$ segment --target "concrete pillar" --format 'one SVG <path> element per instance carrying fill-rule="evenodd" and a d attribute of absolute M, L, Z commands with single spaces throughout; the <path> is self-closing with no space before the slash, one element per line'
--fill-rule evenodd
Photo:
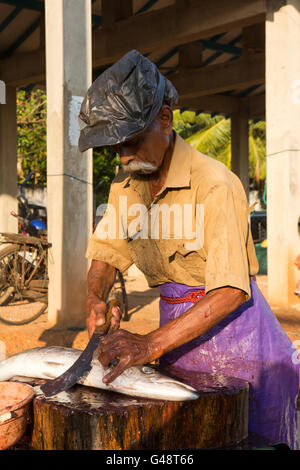
<path fill-rule="evenodd" d="M 240 179 L 243 184 L 247 196 L 248 198 L 249 192 L 249 132 L 248 113 L 240 111 L 242 112 L 231 113 L 231 169 Z"/>
<path fill-rule="evenodd" d="M 77 148 L 79 133 L 78 114 L 83 97 L 91 83 L 91 0 L 46 0 L 45 20 L 46 38 L 47 104 L 47 158 L 48 226 L 49 240 L 52 245 L 49 258 L 49 323 L 64 326 L 85 326 L 85 316 L 86 281 L 88 266 L 85 253 L 92 229 L 92 151 L 81 154 Z"/>
<path fill-rule="evenodd" d="M 6 87 L 6 104 L 0 104 L 0 232 L 10 232 L 17 233 L 18 229 L 17 219 L 13 217 L 10 213 L 13 209 L 17 214 L 18 208 L 16 196 L 17 196 L 17 135 L 16 112 L 16 89 L 13 87 Z"/>
<path fill-rule="evenodd" d="M 298 271 L 294 264 L 294 259 L 300 251 L 300 239 L 298 229 L 298 222 L 300 215 L 300 62 L 299 58 L 300 44 L 300 0 L 288 0 L 285 5 L 280 8 L 280 1 L 268 1 L 268 10 L 266 18 L 266 111 L 267 133 L 267 220 L 268 242 L 268 293 L 271 302 L 287 307 L 300 302 L 294 294 L 295 285 L 300 276 Z"/>

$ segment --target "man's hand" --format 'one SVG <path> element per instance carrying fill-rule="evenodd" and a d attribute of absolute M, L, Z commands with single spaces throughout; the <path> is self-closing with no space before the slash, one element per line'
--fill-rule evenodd
<path fill-rule="evenodd" d="M 99 360 L 105 370 L 113 362 L 118 361 L 117 365 L 103 377 L 103 383 L 109 383 L 116 379 L 124 370 L 132 366 L 144 364 L 159 358 L 164 354 L 175 349 L 199 336 L 204 334 L 216 325 L 230 313 L 239 307 L 246 300 L 244 292 L 239 289 L 229 287 L 225 287 L 211 291 L 197 303 L 195 304 L 182 314 L 161 327 L 145 335 L 132 334 L 125 330 L 119 330 L 101 340 L 98 348 L 99 354 Z"/>
<path fill-rule="evenodd" d="M 87 299 L 86 306 L 86 322 L 88 330 L 89 338 L 91 337 L 96 327 L 104 324 L 106 316 L 107 305 L 104 301 L 100 300 L 97 296 L 89 295 Z M 119 329 L 120 325 L 121 315 L 121 311 L 119 307 L 112 307 L 112 316 L 111 325 L 109 331 L 111 333 Z"/>
<path fill-rule="evenodd" d="M 158 357 L 152 343 L 149 340 L 148 335 L 143 335 L 133 334 L 125 330 L 118 330 L 112 334 L 101 339 L 98 349 L 99 353 L 99 360 L 105 370 L 112 361 L 118 361 L 117 365 L 113 367 L 111 371 L 106 374 L 103 378 L 103 383 L 110 383 L 127 369 L 132 366 L 145 364 L 152 361 Z"/>
<path fill-rule="evenodd" d="M 102 299 L 106 299 L 114 283 L 115 279 L 116 271 L 114 267 L 106 263 L 99 260 L 92 260 L 88 275 L 88 294 L 86 304 L 86 322 L 90 338 L 94 331 L 96 326 L 102 326 L 105 322 L 105 315 L 107 307 L 106 302 Z M 114 331 L 119 328 L 121 316 L 121 312 L 119 308 L 114 307 L 112 310 L 113 317 L 111 324 L 110 332 Z"/>

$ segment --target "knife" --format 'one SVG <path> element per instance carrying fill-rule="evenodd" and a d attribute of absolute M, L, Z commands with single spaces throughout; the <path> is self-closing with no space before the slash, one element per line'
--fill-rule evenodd
<path fill-rule="evenodd" d="M 58 377 L 41 386 L 42 391 L 46 397 L 52 396 L 62 391 L 66 391 L 74 385 L 91 370 L 92 366 L 93 355 L 99 344 L 101 337 L 107 334 L 110 326 L 112 316 L 112 307 L 121 307 L 119 300 L 114 299 L 108 303 L 107 308 L 105 325 L 97 326 L 85 349 L 80 356 L 68 370 Z"/>

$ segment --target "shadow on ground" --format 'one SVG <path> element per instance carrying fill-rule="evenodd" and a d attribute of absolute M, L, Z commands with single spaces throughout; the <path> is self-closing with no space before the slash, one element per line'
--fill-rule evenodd
<path fill-rule="evenodd" d="M 281 324 L 282 326 L 286 327 L 286 326 L 295 328 L 299 333 L 300 331 L 300 312 L 296 312 L 293 314 L 289 313 L 285 311 L 277 311 L 277 309 L 273 309 L 273 311 L 276 316 L 276 317 Z"/>
<path fill-rule="evenodd" d="M 129 318 L 131 318 L 134 314 L 138 312 L 147 306 L 148 306 L 157 299 L 159 298 L 159 292 L 157 289 L 149 288 L 149 289 L 142 292 L 140 291 L 132 291 L 127 294 L 128 300 L 129 314 Z"/>
<path fill-rule="evenodd" d="M 86 340 L 88 340 L 88 335 L 86 327 L 66 327 L 65 324 L 58 323 L 54 325 L 44 329 L 39 336 L 39 341 L 45 342 L 45 346 L 61 346 L 70 348 L 75 347 L 74 343 L 76 339 L 79 334 L 86 336 Z M 58 318 L 60 318 L 60 312 L 58 312 Z"/>
<path fill-rule="evenodd" d="M 72 348 L 75 340 L 79 332 L 86 331 L 85 329 L 81 328 L 61 328 L 61 329 L 56 326 L 45 330 L 44 330 L 40 336 L 39 335 L 39 340 L 45 342 L 45 346 L 59 346 L 68 347 Z"/>

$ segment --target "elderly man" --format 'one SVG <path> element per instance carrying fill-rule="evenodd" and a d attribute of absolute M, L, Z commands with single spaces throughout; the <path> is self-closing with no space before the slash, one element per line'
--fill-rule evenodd
<path fill-rule="evenodd" d="M 104 323 L 107 296 L 114 282 L 116 267 L 124 273 L 134 262 L 145 275 L 150 287 L 158 286 L 161 295 L 160 306 L 160 327 L 146 335 L 133 334 L 119 328 L 121 312 L 115 308 L 111 327 L 112 333 L 101 342 L 99 360 L 108 371 L 103 378 L 103 382 L 111 382 L 128 367 L 153 361 L 159 359 L 162 365 L 172 364 L 186 370 L 219 373 L 244 379 L 250 383 L 249 430 L 295 447 L 296 419 L 296 400 L 299 382 L 298 362 L 291 342 L 282 329 L 258 288 L 254 276 L 259 270 L 248 221 L 249 210 L 246 196 L 240 180 L 221 163 L 200 153 L 188 145 L 173 129 L 172 106 L 176 103 L 177 93 L 171 83 L 160 74 L 155 65 L 136 51 L 131 51 L 96 79 L 88 91 L 81 108 L 80 117 L 85 124 L 81 131 L 79 145 L 81 152 L 92 147 L 110 146 L 120 157 L 123 169 L 112 183 L 107 211 L 91 239 L 86 254 L 92 261 L 88 277 L 87 323 L 90 336 L 96 325 Z M 114 368 L 107 367 L 113 362 L 117 364 Z"/>

